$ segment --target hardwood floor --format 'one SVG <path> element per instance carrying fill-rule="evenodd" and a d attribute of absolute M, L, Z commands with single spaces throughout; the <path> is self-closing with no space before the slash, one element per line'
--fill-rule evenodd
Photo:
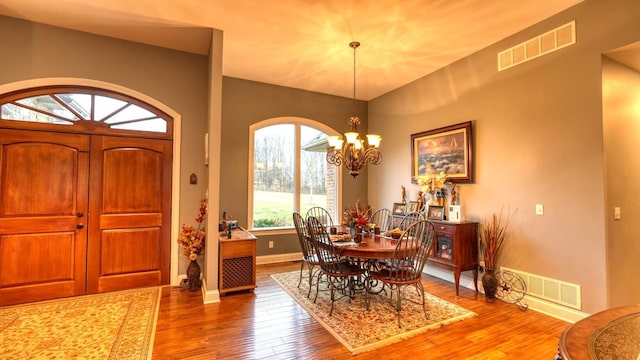
<path fill-rule="evenodd" d="M 353 356 L 328 332 L 270 278 L 270 274 L 298 270 L 300 262 L 257 266 L 257 288 L 252 292 L 231 293 L 223 296 L 220 303 L 203 305 L 201 293 L 167 287 L 163 289 L 152 359 L 381 359 L 502 359 L 551 360 L 556 353 L 559 337 L 569 323 L 530 310 L 521 311 L 514 305 L 499 301 L 492 303 L 486 302 L 482 294 L 465 288 L 460 288 L 460 296 L 456 297 L 454 284 L 426 275 L 423 281 L 425 290 L 437 296 L 476 312 L 478 316 L 445 326 L 383 348 Z"/>

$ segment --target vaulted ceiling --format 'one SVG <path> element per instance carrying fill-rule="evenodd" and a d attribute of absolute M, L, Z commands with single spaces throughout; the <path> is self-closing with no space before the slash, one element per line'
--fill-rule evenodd
<path fill-rule="evenodd" d="M 582 1 L 578 0 L 543 0 L 529 1 L 495 0 L 378 0 L 367 1 L 347 0 L 110 0 L 0 0 L 0 14 L 66 28 L 200 54 L 208 54 L 211 32 L 207 29 L 214 28 L 224 31 L 223 75 L 347 97 L 353 97 L 353 51 L 348 44 L 354 40 L 363 43 L 357 51 L 357 81 L 356 98 L 369 100 L 433 72 Z"/>

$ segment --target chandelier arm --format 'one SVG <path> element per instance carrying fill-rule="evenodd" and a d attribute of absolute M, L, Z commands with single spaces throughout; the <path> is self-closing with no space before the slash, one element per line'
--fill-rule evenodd
<path fill-rule="evenodd" d="M 345 162 L 344 159 L 344 154 L 339 150 L 341 149 L 329 149 L 331 150 L 327 151 L 326 158 L 328 163 L 338 166 L 340 166 Z"/>
<path fill-rule="evenodd" d="M 377 165 L 381 163 L 382 159 L 382 153 L 376 148 L 371 147 L 366 150 L 363 157 L 364 161 L 369 163 L 373 165 Z"/>

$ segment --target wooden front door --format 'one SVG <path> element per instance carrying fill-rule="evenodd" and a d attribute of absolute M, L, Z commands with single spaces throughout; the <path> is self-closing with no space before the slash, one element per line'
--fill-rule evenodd
<path fill-rule="evenodd" d="M 169 140 L 0 129 L 0 305 L 156 285 L 169 284 L 171 175 L 172 147 Z"/>
<path fill-rule="evenodd" d="M 90 211 L 89 243 L 88 248 L 88 292 L 93 293 L 164 284 L 169 284 L 170 242 L 170 218 L 172 143 L 168 140 L 158 140 L 102 136 L 92 136 L 91 150 Z"/>
<path fill-rule="evenodd" d="M 66 134 L 0 129 L 0 305 L 84 294 L 86 286 L 86 250 L 87 240 L 86 215 L 88 208 L 88 186 L 90 137 L 85 135 Z"/>

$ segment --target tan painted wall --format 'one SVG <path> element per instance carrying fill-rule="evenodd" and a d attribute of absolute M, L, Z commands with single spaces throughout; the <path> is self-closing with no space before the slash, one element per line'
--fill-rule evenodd
<path fill-rule="evenodd" d="M 195 224 L 200 198 L 204 195 L 207 184 L 206 177 L 206 168 L 203 163 L 204 146 L 203 135 L 207 130 L 208 108 L 208 87 L 209 69 L 207 57 L 176 51 L 34 23 L 7 17 L 0 16 L 0 43 L 3 49 L 0 58 L 0 85 L 23 80 L 53 77 L 83 78 L 107 82 L 128 88 L 147 95 L 167 105 L 182 116 L 182 130 L 180 202 L 180 223 Z M 195 173 L 199 180 L 197 185 L 189 185 L 190 173 Z M 188 261 L 181 256 L 179 267 L 183 273 Z"/>
<path fill-rule="evenodd" d="M 508 267 L 580 285 L 584 312 L 591 313 L 607 308 L 607 278 L 605 228 L 605 201 L 601 85 L 601 53 L 640 39 L 640 4 L 636 1 L 588 1 L 570 9 L 408 85 L 371 101 L 369 108 L 370 131 L 383 134 L 384 164 L 370 169 L 369 184 L 371 202 L 389 205 L 398 200 L 399 193 L 373 189 L 399 189 L 401 185 L 407 185 L 410 199 L 414 198 L 419 187 L 410 184 L 410 134 L 470 120 L 474 121 L 474 147 L 475 183 L 462 185 L 459 194 L 466 218 L 482 222 L 491 213 L 506 209 L 517 210 L 512 234 L 501 264 Z M 573 20 L 577 23 L 577 44 L 502 72 L 497 72 L 497 52 Z M 544 204 L 544 216 L 535 216 L 535 204 Z"/>
<path fill-rule="evenodd" d="M 342 134 L 349 129 L 348 120 L 352 114 L 353 100 L 345 98 L 228 77 L 223 77 L 223 91 L 221 159 L 221 178 L 220 211 L 226 211 L 239 221 L 240 226 L 247 227 L 247 191 L 249 135 L 249 125 L 272 118 L 287 116 L 306 118 L 323 123 Z M 293 233 L 285 235 L 259 235 L 257 242 L 257 255 L 270 255 L 300 252 L 297 236 Z M 367 170 L 353 180 L 344 170 L 342 180 L 344 205 L 352 205 L 358 199 L 365 201 L 367 197 Z M 367 132 L 367 102 L 357 101 L 356 113 L 363 122 L 359 128 L 361 132 Z M 269 249 L 267 245 L 269 240 L 274 240 L 275 244 L 274 249 Z"/>
<path fill-rule="evenodd" d="M 640 73 L 604 57 L 603 62 L 603 111 L 606 185 L 606 203 L 607 255 L 608 293 L 610 306 L 620 306 L 640 303 L 640 288 L 636 274 L 640 273 L 640 188 L 637 183 L 640 176 L 640 102 Z M 613 220 L 614 207 L 621 207 L 621 220 Z"/>

